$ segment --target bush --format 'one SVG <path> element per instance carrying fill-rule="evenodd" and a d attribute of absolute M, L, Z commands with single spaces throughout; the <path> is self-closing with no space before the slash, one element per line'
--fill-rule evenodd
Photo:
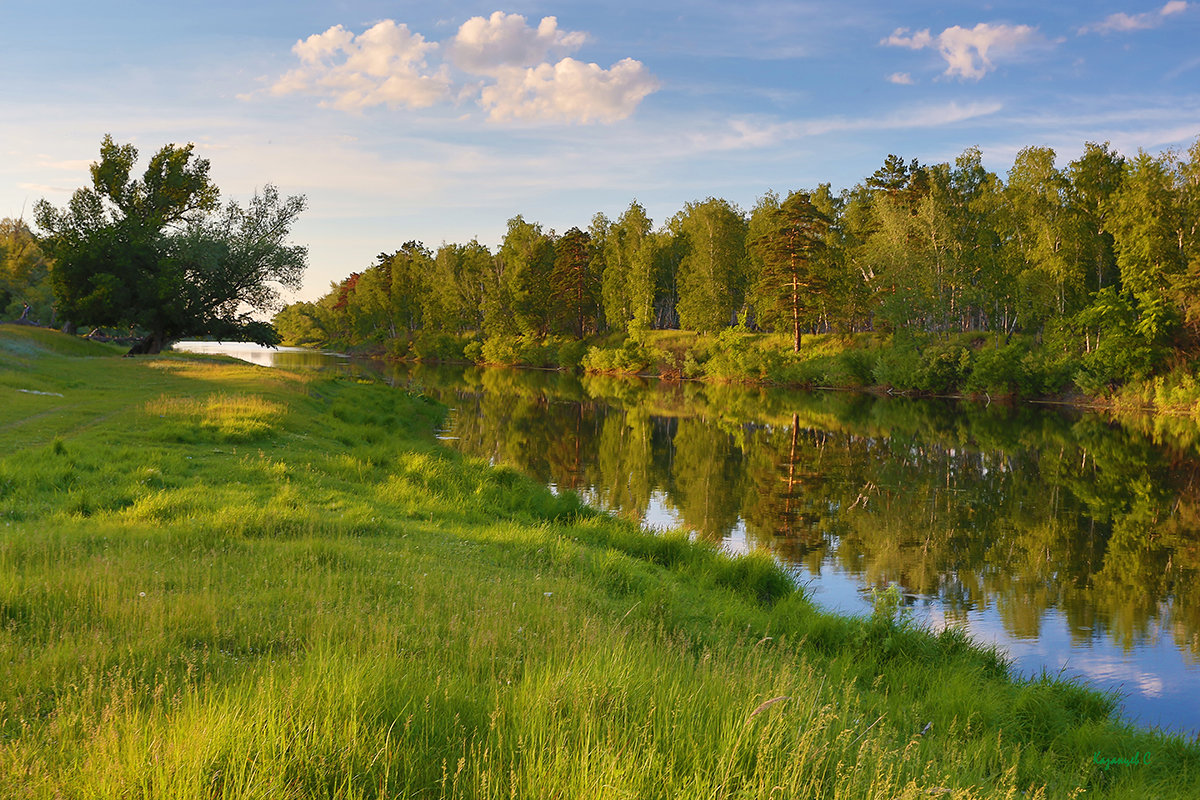
<path fill-rule="evenodd" d="M 483 342 L 478 363 L 511 366 L 519 365 L 532 366 L 556 366 L 557 349 L 552 344 L 548 345 L 534 336 L 510 336 L 499 335 L 489 337 Z"/>
<path fill-rule="evenodd" d="M 642 371 L 656 359 L 654 350 L 632 339 L 627 339 L 623 344 L 611 348 L 590 347 L 582 360 L 582 365 L 585 370 L 591 372 L 607 372 L 636 373 Z"/>
<path fill-rule="evenodd" d="M 764 379 L 779 375 L 783 364 L 783 354 L 776 350 L 764 350 L 756 345 L 754 339 L 733 328 L 722 331 L 718 336 L 710 356 L 704 366 L 704 372 L 709 377 L 726 380 Z"/>
<path fill-rule="evenodd" d="M 1155 348 L 1138 335 L 1120 334 L 1114 332 L 1106 337 L 1090 352 L 1082 355 L 1082 365 L 1074 375 L 1074 382 L 1085 394 L 1098 395 L 1107 395 L 1117 387 L 1130 381 L 1144 378 L 1148 375 L 1157 359 Z"/>
<path fill-rule="evenodd" d="M 921 355 L 921 362 L 918 374 L 918 388 L 923 391 L 935 393 L 947 393 L 958 389 L 963 386 L 971 372 L 971 351 L 963 346 L 954 344 L 940 344 L 925 348 Z"/>
<path fill-rule="evenodd" d="M 465 360 L 464 347 L 467 341 L 456 335 L 445 333 L 423 332 L 413 340 L 410 350 L 420 362 L 459 361 Z"/>
<path fill-rule="evenodd" d="M 933 342 L 922 347 L 914 340 L 897 337 L 890 348 L 884 350 L 879 356 L 873 373 L 876 383 L 900 389 L 934 393 L 946 393 L 962 388 L 971 372 L 972 361 L 971 351 L 960 344 L 949 342 Z"/>
<path fill-rule="evenodd" d="M 561 342 L 558 347 L 557 360 L 561 368 L 574 370 L 580 367 L 589 347 L 585 341 L 574 339 L 569 339 Z"/>
<path fill-rule="evenodd" d="M 387 340 L 384 347 L 386 358 L 397 361 L 402 361 L 412 357 L 411 348 L 411 343 L 409 339 L 397 337 L 393 338 Z"/>
<path fill-rule="evenodd" d="M 1024 353 L 1011 343 L 1004 346 L 987 346 L 978 352 L 972 371 L 965 383 L 964 387 L 968 392 L 1005 395 L 1027 393 L 1030 385 L 1028 371 L 1023 360 Z"/>
<path fill-rule="evenodd" d="M 781 383 L 828 387 L 862 387 L 873 383 L 877 355 L 869 350 L 859 349 L 849 349 L 836 353 L 807 356 L 803 353 L 784 357 L 777 372 L 769 376 L 774 380 Z"/>
<path fill-rule="evenodd" d="M 915 343 L 910 340 L 901 341 L 897 338 L 892 345 L 881 352 L 874 367 L 873 376 L 875 384 L 906 390 L 918 388 L 917 379 L 921 366 L 921 355 Z"/>

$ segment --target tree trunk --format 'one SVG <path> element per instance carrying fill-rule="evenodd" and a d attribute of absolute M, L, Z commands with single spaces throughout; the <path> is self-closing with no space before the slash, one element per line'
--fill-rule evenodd
<path fill-rule="evenodd" d="M 125 355 L 127 356 L 140 355 L 152 355 L 159 354 L 168 341 L 164 331 L 155 331 L 135 343 Z"/>

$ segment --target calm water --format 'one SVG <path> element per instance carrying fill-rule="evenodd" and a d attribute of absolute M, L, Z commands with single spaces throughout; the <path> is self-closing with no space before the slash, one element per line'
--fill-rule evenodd
<path fill-rule="evenodd" d="M 513 370 L 394 368 L 305 352 L 275 354 L 277 365 L 321 364 L 344 370 L 374 370 L 391 382 L 424 391 L 452 408 L 440 438 L 466 453 L 515 466 L 558 490 L 575 490 L 593 504 L 651 527 L 682 525 L 735 551 L 766 547 L 788 566 L 819 605 L 847 613 L 869 613 L 871 590 L 898 583 L 914 620 L 932 627 L 963 626 L 979 641 L 1000 646 L 1025 675 L 1049 671 L 1120 692 L 1125 715 L 1138 723 L 1193 733 L 1200 731 L 1200 461 L 1196 445 L 1113 426 L 1099 417 L 1028 406 L 1006 407 L 684 384 L 671 385 Z"/>

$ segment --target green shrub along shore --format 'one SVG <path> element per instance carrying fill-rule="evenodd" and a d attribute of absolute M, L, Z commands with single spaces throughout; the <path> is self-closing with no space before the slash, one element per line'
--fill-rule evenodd
<path fill-rule="evenodd" d="M 438 445 L 431 434 L 443 411 L 429 401 L 380 384 L 259 368 L 225 359 L 175 355 L 122 359 L 117 350 L 45 330 L 0 325 L 0 770 L 0 794 L 7 798 L 287 798 L 464 797 L 663 798 L 1200 797 L 1200 746 L 1185 738 L 1135 728 L 1113 718 L 1114 699 L 1049 677 L 1019 680 L 996 653 L 973 646 L 954 629 L 935 634 L 910 627 L 886 592 L 869 619 L 850 619 L 817 611 L 767 555 L 733 558 L 681 534 L 651 535 L 507 470 L 464 458 Z"/>
<path fill-rule="evenodd" d="M 1147 413 L 1200 420 L 1200 362 L 1182 352 L 1154 372 L 1131 371 L 1126 361 L 1149 358 L 1135 343 L 1118 341 L 1086 354 L 1076 353 L 1052 340 L 1039 342 L 1034 336 L 975 333 L 809 334 L 800 353 L 792 351 L 786 336 L 730 328 L 715 334 L 668 330 L 591 337 L 584 340 L 551 336 L 496 336 L 482 340 L 471 336 L 425 335 L 389 347 L 346 347 L 352 351 L 404 361 L 470 363 L 488 366 L 519 366 L 608 374 L 772 386 L 866 390 L 892 394 L 965 397 L 988 401 L 1003 399 L 1040 399 L 1134 416 Z"/>

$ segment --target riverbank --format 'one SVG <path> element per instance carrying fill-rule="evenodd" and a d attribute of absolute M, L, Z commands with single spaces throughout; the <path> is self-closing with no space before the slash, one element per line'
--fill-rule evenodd
<path fill-rule="evenodd" d="M 1083 353 L 1030 336 L 977 333 L 937 334 L 815 334 L 804 337 L 801 352 L 793 352 L 786 336 L 728 329 L 716 335 L 674 330 L 650 330 L 635 336 L 611 335 L 578 340 L 565 337 L 494 336 L 487 339 L 436 334 L 344 349 L 374 357 L 419 363 L 455 363 L 552 369 L 619 376 L 743 384 L 755 386 L 866 391 L 878 394 L 966 399 L 984 403 L 1022 401 L 1045 402 L 1102 412 L 1133 420 L 1147 415 L 1200 422 L 1200 370 L 1193 361 L 1178 358 L 1167 368 L 1150 371 L 1151 355 L 1136 348 L 1114 356 L 1115 345 Z"/>
<path fill-rule="evenodd" d="M 105 348 L 43 331 L 0 333 L 0 384 L 9 412 L 0 427 L 0 662 L 9 678 L 0 687 L 0 782 L 20 796 L 607 796 L 643 797 L 813 795 L 858 797 L 1047 795 L 1194 796 L 1200 789 L 1200 752 L 1195 745 L 1113 722 L 1107 699 L 1066 683 L 1013 681 L 999 658 L 948 632 L 936 636 L 906 628 L 886 595 L 869 621 L 817 613 L 766 558 L 733 559 L 679 536 L 650 536 L 507 471 L 438 448 L 431 436 L 440 408 L 389 387 L 193 357 L 121 359 Z"/>

